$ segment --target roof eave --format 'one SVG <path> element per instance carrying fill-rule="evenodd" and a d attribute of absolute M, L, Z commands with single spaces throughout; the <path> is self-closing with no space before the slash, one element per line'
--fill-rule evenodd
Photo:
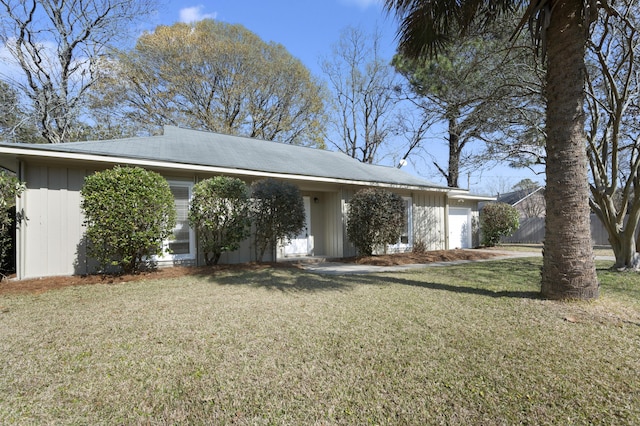
<path fill-rule="evenodd" d="M 452 200 L 471 201 L 495 201 L 497 197 L 491 196 L 472 194 L 465 190 L 454 189 L 449 191 L 448 198 Z"/>
<path fill-rule="evenodd" d="M 227 174 L 265 178 L 275 178 L 314 182 L 331 183 L 351 185 L 370 186 L 417 191 L 448 192 L 447 188 L 414 185 L 384 182 L 363 181 L 337 178 L 281 173 L 234 168 L 189 164 L 148 159 L 72 152 L 31 149 L 27 147 L 10 147 L 5 145 L 0 147 L 0 154 L 6 154 L 13 155 L 17 158 L 24 157 L 35 157 L 65 160 L 94 162 L 105 164 L 123 164 L 151 168 L 221 174 Z"/>

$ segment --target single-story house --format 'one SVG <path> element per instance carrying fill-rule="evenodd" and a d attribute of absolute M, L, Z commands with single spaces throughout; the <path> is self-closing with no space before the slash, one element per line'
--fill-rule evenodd
<path fill-rule="evenodd" d="M 406 200 L 407 222 L 404 235 L 391 250 L 406 251 L 419 242 L 429 249 L 466 248 L 478 243 L 474 233 L 479 202 L 494 198 L 471 195 L 468 191 L 439 186 L 395 168 L 361 163 L 341 153 L 255 139 L 166 126 L 163 135 L 157 136 L 48 145 L 0 143 L 0 166 L 15 172 L 28 188 L 18 200 L 17 208 L 24 218 L 17 229 L 16 266 L 18 279 L 60 275 L 86 274 L 92 272 L 92 263 L 86 256 L 80 191 L 87 175 L 118 165 L 138 166 L 158 172 L 166 178 L 174 194 L 178 215 L 174 238 L 166 242 L 173 252 L 156 260 L 161 264 L 202 264 L 203 258 L 198 254 L 197 237 L 188 224 L 187 213 L 192 186 L 200 180 L 217 175 L 239 177 L 249 184 L 257 179 L 274 178 L 294 183 L 303 195 L 306 214 L 306 229 L 299 237 L 277 249 L 276 260 L 302 256 L 346 257 L 355 255 L 355 249 L 346 237 L 346 216 L 350 197 L 360 189 L 370 187 L 384 188 L 399 194 Z M 239 263 L 253 260 L 251 247 L 248 240 L 241 248 L 222 257 L 221 263 Z"/>
<path fill-rule="evenodd" d="M 514 207 L 518 210 L 521 219 L 536 218 L 544 218 L 546 215 L 546 205 L 544 197 L 544 186 L 533 186 L 528 188 L 497 195 L 497 202 L 506 203 Z"/>

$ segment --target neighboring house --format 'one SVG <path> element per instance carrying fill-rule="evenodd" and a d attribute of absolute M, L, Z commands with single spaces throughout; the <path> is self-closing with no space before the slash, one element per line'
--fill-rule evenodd
<path fill-rule="evenodd" d="M 197 235 L 188 227 L 187 214 L 192 187 L 195 182 L 218 174 L 242 178 L 247 184 L 263 178 L 273 178 L 297 184 L 303 196 L 306 213 L 306 228 L 296 239 L 278 248 L 276 260 L 296 256 L 322 256 L 336 258 L 356 255 L 355 250 L 346 237 L 346 216 L 350 198 L 357 190 L 368 187 L 380 187 L 394 192 L 406 199 L 407 217 L 405 233 L 391 250 L 408 251 L 418 241 L 430 249 L 466 248 L 477 244 L 474 227 L 479 202 L 494 199 L 489 197 L 474 196 L 467 191 L 438 186 L 395 168 L 361 163 L 341 153 L 279 143 L 166 126 L 161 136 L 47 145 L 0 143 L 0 165 L 15 172 L 28 187 L 16 206 L 25 217 L 17 231 L 17 275 L 19 279 L 58 275 L 86 274 L 93 271 L 93 264 L 86 254 L 80 191 L 87 175 L 118 165 L 143 167 L 160 173 L 168 180 L 175 198 L 178 215 L 175 237 L 166 243 L 173 253 L 158 259 L 160 264 L 202 264 L 203 260 L 197 249 Z M 239 263 L 253 260 L 249 239 L 236 251 L 222 255 L 221 263 Z"/>
<path fill-rule="evenodd" d="M 537 217 L 541 218 L 546 216 L 546 205 L 544 197 L 544 186 L 537 186 L 497 195 L 497 201 L 509 204 L 516 208 L 518 210 L 521 219 L 527 219 Z"/>
<path fill-rule="evenodd" d="M 506 203 L 511 205 L 518 210 L 520 218 L 519 228 L 510 236 L 501 238 L 501 243 L 540 243 L 544 240 L 545 228 L 546 204 L 544 197 L 544 186 L 533 186 L 515 191 L 499 195 L 496 201 Z"/>

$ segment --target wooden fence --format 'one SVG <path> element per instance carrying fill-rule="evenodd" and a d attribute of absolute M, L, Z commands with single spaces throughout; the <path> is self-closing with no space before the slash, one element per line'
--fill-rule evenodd
<path fill-rule="evenodd" d="M 521 219 L 519 229 L 510 237 L 503 237 L 500 242 L 507 243 L 542 243 L 545 235 L 545 217 L 537 218 L 529 218 Z M 608 234 L 603 224 L 595 214 L 591 214 L 591 232 L 594 245 L 610 245 L 608 238 Z"/>

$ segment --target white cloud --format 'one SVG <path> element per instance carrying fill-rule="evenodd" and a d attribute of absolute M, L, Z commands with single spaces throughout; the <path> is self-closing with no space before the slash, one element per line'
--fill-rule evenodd
<path fill-rule="evenodd" d="M 203 6 L 201 5 L 196 6 L 184 8 L 179 11 L 179 22 L 190 23 L 200 21 L 204 19 L 215 19 L 218 13 L 202 13 Z"/>

